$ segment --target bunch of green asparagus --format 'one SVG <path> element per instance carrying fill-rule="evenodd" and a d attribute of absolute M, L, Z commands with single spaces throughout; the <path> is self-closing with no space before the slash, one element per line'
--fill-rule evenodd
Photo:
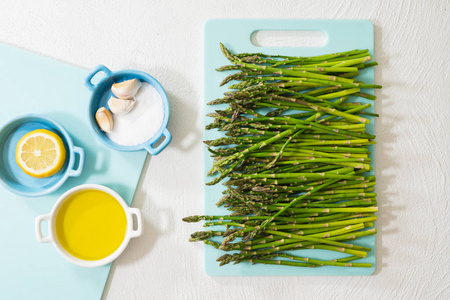
<path fill-rule="evenodd" d="M 217 175 L 208 185 L 212 185 L 224 181 L 226 190 L 216 205 L 226 207 L 231 214 L 216 216 L 194 216 L 183 218 L 185 222 L 207 221 L 204 225 L 214 229 L 192 233 L 190 241 L 199 241 L 225 251 L 234 251 L 217 258 L 221 265 L 248 261 L 254 264 L 273 264 L 303 267 L 335 266 L 340 267 L 372 267 L 369 263 L 353 262 L 366 257 L 371 249 L 348 242 L 377 233 L 373 223 L 378 218 L 373 214 L 378 210 L 375 191 L 375 177 L 366 173 L 372 169 L 368 146 L 375 143 L 375 136 L 366 132 L 367 117 L 378 115 L 364 111 L 372 105 L 356 102 L 359 97 L 375 100 L 375 96 L 362 92 L 361 89 L 378 89 L 382 86 L 360 82 L 355 78 L 361 70 L 378 64 L 372 60 L 368 50 L 355 50 L 311 57 L 297 57 L 256 53 L 233 54 L 221 43 L 222 54 L 233 64 L 221 67 L 217 71 L 235 70 L 239 72 L 226 76 L 221 86 L 236 80 L 222 98 L 211 101 L 208 105 L 227 104 L 227 108 L 207 115 L 215 119 L 205 129 L 224 131 L 226 136 L 205 142 L 214 160 L 213 166 L 207 175 Z M 318 249 L 345 253 L 347 256 L 330 260 L 301 256 L 301 249 Z"/>

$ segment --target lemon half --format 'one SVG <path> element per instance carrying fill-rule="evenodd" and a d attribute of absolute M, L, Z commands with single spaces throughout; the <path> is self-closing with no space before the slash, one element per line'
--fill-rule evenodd
<path fill-rule="evenodd" d="M 28 175 L 38 178 L 45 178 L 53 175 L 60 171 L 64 164 L 66 157 L 66 151 L 62 140 L 58 135 L 48 130 L 43 129 L 39 129 L 28 133 L 18 142 L 16 150 L 16 161 L 20 168 Z"/>

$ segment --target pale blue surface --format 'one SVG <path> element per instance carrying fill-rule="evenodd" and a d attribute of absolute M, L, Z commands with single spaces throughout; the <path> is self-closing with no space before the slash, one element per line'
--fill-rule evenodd
<path fill-rule="evenodd" d="M 69 178 L 58 191 L 46 196 L 35 198 L 22 198 L 0 187 L 0 235 L 2 240 L 0 250 L 0 299 L 100 299 L 111 265 L 91 269 L 75 266 L 60 256 L 52 244 L 39 244 L 36 240 L 34 230 L 34 221 L 36 216 L 49 213 L 57 198 L 65 191 L 77 185 L 88 183 L 102 184 L 116 190 L 130 205 L 146 156 L 146 151 L 131 152 L 127 153 L 111 150 L 96 139 L 90 128 L 88 117 L 88 107 L 90 92 L 84 85 L 84 80 L 89 71 L 36 55 L 4 44 L 0 44 L 0 82 L 1 94 L 0 127 L 15 116 L 30 113 L 46 114 L 61 124 L 72 136 L 74 144 L 85 149 L 86 153 L 85 167 L 82 176 L 75 178 Z M 44 235 L 47 226 L 43 223 Z"/>
<path fill-rule="evenodd" d="M 159 154 L 171 141 L 172 137 L 167 128 L 170 116 L 170 107 L 167 95 L 164 89 L 158 81 L 153 77 L 145 72 L 134 70 L 122 70 L 113 72 L 103 65 L 99 65 L 86 77 L 85 84 L 92 92 L 89 107 L 89 120 L 94 133 L 105 145 L 113 149 L 121 151 L 136 151 L 144 149 L 153 155 Z M 160 95 L 163 103 L 164 111 L 164 117 L 161 126 L 156 134 L 149 140 L 144 143 L 134 146 L 124 146 L 113 142 L 108 137 L 99 127 L 95 118 L 95 114 L 100 107 L 110 108 L 107 103 L 112 95 L 111 86 L 116 83 L 132 79 L 137 79 L 143 82 L 146 82 L 154 87 Z M 103 72 L 105 75 L 98 83 L 94 84 L 90 81 L 98 72 Z M 158 146 L 153 147 L 163 136 L 164 140 Z"/>
<path fill-rule="evenodd" d="M 220 83 L 229 72 L 218 72 L 214 70 L 220 66 L 230 64 L 220 51 L 219 43 L 222 42 L 232 53 L 255 52 L 272 53 L 295 56 L 310 56 L 357 49 L 368 49 L 373 56 L 374 46 L 373 25 L 370 21 L 362 20 L 244 20 L 223 19 L 208 21 L 205 26 L 204 44 L 204 66 L 205 104 L 211 100 L 221 98 L 227 87 L 219 87 Z M 271 276 L 294 275 L 371 275 L 375 270 L 375 235 L 358 239 L 356 244 L 373 248 L 367 258 L 356 261 L 372 263 L 372 268 L 342 268 L 328 266 L 317 268 L 299 268 L 287 266 L 280 266 L 243 263 L 236 265 L 230 264 L 220 267 L 216 259 L 225 252 L 217 250 L 209 246 L 205 246 L 205 271 L 212 276 Z M 322 30 L 328 37 L 328 42 L 324 47 L 316 48 L 283 48 L 255 47 L 250 40 L 251 33 L 257 30 Z M 222 195 L 223 186 L 219 184 L 214 186 L 205 186 L 205 214 L 212 215 L 228 214 L 227 210 L 223 208 L 217 208 L 215 204 Z M 329 251 L 319 250 L 301 250 L 296 252 L 299 256 L 303 255 L 313 258 L 331 259 L 348 256 L 347 255 Z M 374 79 L 373 67 L 362 71 L 358 78 L 368 84 L 373 83 Z M 206 172 L 212 167 L 212 160 L 209 156 L 209 152 L 205 148 L 204 153 L 205 167 L 205 183 L 213 179 L 206 176 Z M 211 130 L 204 133 L 204 140 L 210 140 L 223 136 L 223 134 L 215 130 Z M 374 133 L 374 118 L 369 116 L 370 122 L 367 126 L 367 132 Z M 205 106 L 204 114 L 215 111 L 219 106 Z M 358 98 L 358 102 L 375 104 L 374 102 L 363 98 Z M 204 125 L 210 124 L 212 118 L 204 117 Z M 373 90 L 363 90 L 365 92 L 373 94 Z M 373 107 L 365 111 L 373 112 Z"/>
<path fill-rule="evenodd" d="M 36 197 L 46 195 L 55 191 L 70 177 L 76 177 L 81 175 L 84 164 L 84 152 L 82 148 L 74 146 L 71 138 L 67 131 L 58 123 L 45 115 L 31 114 L 17 116 L 0 129 L 0 149 L 1 153 L 0 168 L 0 182 L 3 186 L 19 196 L 30 197 Z M 65 163 L 59 172 L 52 176 L 47 178 L 35 178 L 25 173 L 16 162 L 16 147 L 21 138 L 28 133 L 38 129 L 46 129 L 58 135 L 63 141 L 66 152 L 66 158 Z M 78 160 L 75 165 L 76 155 L 78 155 Z"/>

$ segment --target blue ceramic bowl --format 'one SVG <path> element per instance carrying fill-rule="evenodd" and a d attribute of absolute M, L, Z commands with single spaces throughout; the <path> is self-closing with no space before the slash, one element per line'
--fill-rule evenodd
<path fill-rule="evenodd" d="M 36 197 L 45 195 L 53 192 L 59 188 L 69 177 L 77 177 L 82 173 L 85 154 L 83 149 L 78 147 L 74 146 L 71 138 L 65 129 L 55 121 L 47 116 L 35 114 L 29 114 L 17 117 L 5 124 L 0 130 L 0 181 L 3 186 L 10 191 L 18 195 L 28 197 Z M 26 174 L 16 163 L 16 146 L 20 139 L 26 134 L 37 129 L 46 129 L 55 133 L 61 138 L 66 149 L 66 162 L 60 171 L 56 174 L 47 178 L 35 178 Z M 75 155 L 79 155 L 78 166 L 75 167 Z"/>
<path fill-rule="evenodd" d="M 86 86 L 92 91 L 89 107 L 89 117 L 90 123 L 95 135 L 99 138 L 102 143 L 113 149 L 121 151 L 136 151 L 144 149 L 153 155 L 159 154 L 170 142 L 172 137 L 167 128 L 170 115 L 170 108 L 168 98 L 166 92 L 158 81 L 147 73 L 135 70 L 124 70 L 113 72 L 103 65 L 99 65 L 86 77 L 85 82 Z M 136 78 L 136 79 L 151 84 L 157 91 L 160 95 L 163 102 L 164 110 L 164 116 L 162 124 L 158 132 L 149 140 L 139 145 L 131 146 L 126 146 L 120 145 L 110 140 L 106 134 L 99 127 L 95 118 L 95 114 L 100 107 L 104 107 L 108 108 L 107 102 L 111 96 L 111 86 L 116 83 Z M 102 72 L 106 75 L 95 85 L 90 81 L 98 72 Z M 158 146 L 154 146 L 162 137 L 166 137 Z"/>

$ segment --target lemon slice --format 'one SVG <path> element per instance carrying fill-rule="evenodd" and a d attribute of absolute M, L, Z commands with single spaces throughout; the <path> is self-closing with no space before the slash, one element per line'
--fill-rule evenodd
<path fill-rule="evenodd" d="M 66 157 L 66 153 L 64 145 L 60 137 L 56 134 L 48 130 L 42 129 L 38 129 L 27 134 L 18 142 L 16 150 L 16 161 L 20 168 L 28 175 L 38 178 L 43 178 L 51 176 L 57 173 L 63 167 Z"/>

